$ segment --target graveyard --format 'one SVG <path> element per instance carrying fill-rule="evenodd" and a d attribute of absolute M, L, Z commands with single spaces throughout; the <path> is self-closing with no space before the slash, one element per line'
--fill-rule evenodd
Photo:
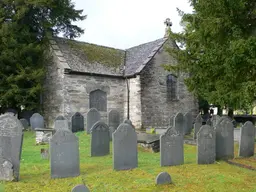
<path fill-rule="evenodd" d="M 109 129 L 108 125 L 114 126 L 115 121 L 106 123 L 98 119 L 91 118 L 92 128 L 87 132 L 87 123 L 84 131 L 79 128 L 78 124 L 73 123 L 71 127 L 77 127 L 75 132 L 70 131 L 67 120 L 59 115 L 56 119 L 53 135 L 47 141 L 39 143 L 37 137 L 42 128 L 23 130 L 23 138 L 21 155 L 18 170 L 14 161 L 10 161 L 14 166 L 14 180 L 7 181 L 9 177 L 1 171 L 3 191 L 15 191 L 19 192 L 32 191 L 50 191 L 55 192 L 70 191 L 77 185 L 84 185 L 91 191 L 189 191 L 256 191 L 256 173 L 255 144 L 254 137 L 247 137 L 247 144 L 231 141 L 235 145 L 229 145 L 230 140 L 226 138 L 229 134 L 228 130 L 233 131 L 231 124 L 227 119 L 221 118 L 215 127 L 225 126 L 220 135 L 209 125 L 200 125 L 200 130 L 191 130 L 183 137 L 178 128 L 183 126 L 180 120 L 186 117 L 179 113 L 173 118 L 173 125 L 176 129 L 171 127 L 164 133 L 160 135 L 160 151 L 156 152 L 137 144 L 136 140 L 139 136 L 139 131 L 134 129 L 130 121 L 126 120 L 116 128 Z M 9 128 L 15 133 L 14 121 L 20 129 L 22 124 L 18 124 L 18 119 L 10 114 L 0 116 L 1 125 Z M 242 128 L 242 133 L 251 130 L 255 130 L 254 125 L 247 121 Z M 195 142 L 194 131 L 198 131 L 196 143 L 186 144 L 185 140 L 192 138 Z M 217 140 L 223 144 L 219 148 L 227 148 L 224 150 L 218 149 Z M 170 179 L 167 184 L 159 184 L 166 179 Z M 225 142 L 220 140 L 221 136 L 226 136 Z M 198 115 L 193 126 L 200 120 Z M 97 116 L 97 111 L 93 110 L 93 116 Z M 111 129 L 112 137 L 108 137 Z M 17 148 L 14 154 L 19 154 Z M 162 172 L 162 178 L 158 176 Z M 216 134 L 219 138 L 215 140 Z M 224 146 L 233 146 L 228 148 Z M 155 134 L 147 134 L 152 136 Z"/>

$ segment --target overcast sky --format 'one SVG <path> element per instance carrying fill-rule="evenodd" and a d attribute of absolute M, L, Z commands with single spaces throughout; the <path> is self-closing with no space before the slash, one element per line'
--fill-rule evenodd
<path fill-rule="evenodd" d="M 172 30 L 176 32 L 182 30 L 182 29 L 179 23 L 181 18 L 180 18 L 176 9 L 177 7 L 185 12 L 192 12 L 192 9 L 189 5 L 188 0 L 73 0 L 77 9 L 84 9 L 83 13 L 87 15 L 87 19 L 81 22 L 75 23 L 86 31 L 78 40 L 101 45 L 117 48 L 124 49 L 161 38 L 164 36 L 165 30 L 164 20 L 169 17 L 173 23 Z"/>

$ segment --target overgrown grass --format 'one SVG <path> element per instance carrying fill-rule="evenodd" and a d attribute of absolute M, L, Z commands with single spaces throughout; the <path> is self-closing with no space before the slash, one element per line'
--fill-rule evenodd
<path fill-rule="evenodd" d="M 19 182 L 5 182 L 5 191 L 10 192 L 70 192 L 73 186 L 80 184 L 84 181 L 92 192 L 116 192 L 123 191 L 142 192 L 146 191 L 153 192 L 165 192 L 169 191 L 190 192 L 209 192 L 242 191 L 251 192 L 256 191 L 256 172 L 230 165 L 222 161 L 209 165 L 196 165 L 196 146 L 184 145 L 185 157 L 185 164 L 180 166 L 164 167 L 160 167 L 160 153 L 151 153 L 146 150 L 139 147 L 139 167 L 133 170 L 121 171 L 114 171 L 112 168 L 112 155 L 101 157 L 90 157 L 90 136 L 83 133 L 78 133 L 80 144 L 80 165 L 81 175 L 75 178 L 53 179 L 50 178 L 50 169 L 49 160 L 41 160 L 40 151 L 41 148 L 48 148 L 48 146 L 35 146 L 35 138 L 34 133 L 27 132 L 24 139 Z M 170 185 L 158 186 L 155 185 L 155 178 L 161 171 L 167 171 L 171 176 L 174 183 Z"/>

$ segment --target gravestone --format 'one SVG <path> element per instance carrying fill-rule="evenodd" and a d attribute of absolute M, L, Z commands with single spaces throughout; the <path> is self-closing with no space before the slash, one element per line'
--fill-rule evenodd
<path fill-rule="evenodd" d="M 112 140 L 112 133 L 116 130 L 120 123 L 120 113 L 116 110 L 110 110 L 108 114 L 108 123 L 110 131 L 110 140 Z"/>
<path fill-rule="evenodd" d="M 168 184 L 172 183 L 171 177 L 170 174 L 169 174 L 166 172 L 162 172 L 158 174 L 156 178 L 156 183 L 157 185 L 162 184 Z"/>
<path fill-rule="evenodd" d="M 130 119 L 126 119 L 122 122 L 125 123 L 129 124 L 135 129 L 134 125 L 133 125 L 131 120 Z"/>
<path fill-rule="evenodd" d="M 75 132 L 84 131 L 84 118 L 82 114 L 78 112 L 76 112 L 72 117 L 71 123 L 72 125 L 72 132 Z"/>
<path fill-rule="evenodd" d="M 254 144 L 255 132 L 255 128 L 252 122 L 248 121 L 241 127 L 240 133 L 239 148 L 239 156 L 243 157 L 247 157 L 254 156 Z"/>
<path fill-rule="evenodd" d="M 222 159 L 224 160 L 234 158 L 234 130 L 233 125 L 230 120 L 224 118 L 218 122 L 215 128 L 216 136 L 216 159 L 218 160 Z"/>
<path fill-rule="evenodd" d="M 212 126 L 215 127 L 220 119 L 221 117 L 218 115 L 213 115 L 212 120 Z"/>
<path fill-rule="evenodd" d="M 30 117 L 35 113 L 32 111 L 24 110 L 19 114 L 20 118 L 23 118 L 27 120 L 30 126 Z"/>
<path fill-rule="evenodd" d="M 51 178 L 58 178 L 75 177 L 80 175 L 79 154 L 79 143 L 78 139 L 71 131 L 58 129 L 50 141 L 50 162 L 51 174 Z"/>
<path fill-rule="evenodd" d="M 92 127 L 91 132 L 92 136 L 91 137 L 91 156 L 101 156 L 108 155 L 110 152 L 110 142 L 109 129 L 108 125 L 101 121 L 97 121 Z"/>
<path fill-rule="evenodd" d="M 175 117 L 174 118 L 174 126 L 173 126 L 180 135 L 184 135 L 184 124 L 185 122 L 184 117 L 182 113 L 177 113 Z"/>
<path fill-rule="evenodd" d="M 20 121 L 23 126 L 24 130 L 27 130 L 29 126 L 29 124 L 27 120 L 23 118 L 24 119 L 20 119 Z"/>
<path fill-rule="evenodd" d="M 38 113 L 34 113 L 30 118 L 30 124 L 33 131 L 35 128 L 44 128 L 44 120 L 43 116 L 42 116 Z"/>
<path fill-rule="evenodd" d="M 17 181 L 19 180 L 20 160 L 21 156 L 23 139 L 23 135 L 22 131 L 23 127 L 20 121 L 14 116 L 7 114 L 5 114 L 0 116 L 0 180 L 2 180 L 13 181 L 11 180 Z"/>
<path fill-rule="evenodd" d="M 64 117 L 62 116 L 58 116 L 55 120 L 54 125 L 54 129 L 57 130 L 61 129 L 64 130 L 70 130 L 70 128 L 68 120 Z"/>
<path fill-rule="evenodd" d="M 58 120 L 66 120 L 66 118 L 64 116 L 60 115 L 56 117 L 55 120 L 55 121 Z"/>
<path fill-rule="evenodd" d="M 197 163 L 200 164 L 211 164 L 215 162 L 216 156 L 216 142 L 215 131 L 213 127 L 208 125 L 203 125 L 197 134 Z"/>
<path fill-rule="evenodd" d="M 113 143 L 112 141 L 113 153 L 113 169 L 116 170 L 123 170 L 132 169 L 138 167 L 138 161 L 137 140 L 137 134 L 131 124 L 123 123 L 119 125 L 117 129 L 112 135 Z"/>
<path fill-rule="evenodd" d="M 193 126 L 193 117 L 191 112 L 190 111 L 184 114 L 185 123 L 184 128 L 184 134 L 187 135 L 191 133 Z"/>
<path fill-rule="evenodd" d="M 100 114 L 97 109 L 93 108 L 92 108 L 88 111 L 87 115 L 87 119 L 86 128 L 87 134 L 90 134 L 91 133 L 91 129 L 94 124 L 100 120 Z"/>
<path fill-rule="evenodd" d="M 199 113 L 196 118 L 195 120 L 194 127 L 194 139 L 198 138 L 197 137 L 197 134 L 200 129 L 202 125 L 203 121 L 201 114 Z"/>
<path fill-rule="evenodd" d="M 184 152 L 183 139 L 183 135 L 178 134 L 178 132 L 173 128 L 168 128 L 166 132 L 162 135 L 160 137 L 160 165 L 163 166 L 171 166 L 184 164 Z"/>
<path fill-rule="evenodd" d="M 88 188 L 84 185 L 80 184 L 81 185 L 76 185 L 72 190 L 71 192 L 90 192 Z"/>

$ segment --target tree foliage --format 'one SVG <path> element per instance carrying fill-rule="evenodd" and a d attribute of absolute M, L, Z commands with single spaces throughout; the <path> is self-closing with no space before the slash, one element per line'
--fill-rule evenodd
<path fill-rule="evenodd" d="M 40 104 L 40 96 L 43 91 L 43 83 L 45 75 L 45 70 L 44 65 L 47 61 L 47 52 L 49 39 L 61 33 L 68 38 L 74 38 L 79 36 L 84 31 L 79 27 L 71 23 L 72 22 L 85 19 L 85 15 L 82 15 L 82 10 L 75 10 L 74 5 L 70 0 L 1 0 L 0 3 L 0 105 L 3 107 L 16 107 L 24 106 L 28 109 L 37 109 Z"/>
<path fill-rule="evenodd" d="M 169 49 L 170 54 L 178 60 L 177 66 L 165 65 L 166 69 L 176 71 L 188 72 L 189 76 L 185 81 L 190 91 L 211 103 L 218 105 L 234 108 L 247 108 L 255 101 L 256 95 L 256 0 L 190 0 L 191 5 L 194 9 L 193 13 L 185 13 L 179 10 L 184 28 L 183 32 L 179 33 L 170 32 L 170 38 L 173 38 L 182 47 L 179 50 Z"/>

